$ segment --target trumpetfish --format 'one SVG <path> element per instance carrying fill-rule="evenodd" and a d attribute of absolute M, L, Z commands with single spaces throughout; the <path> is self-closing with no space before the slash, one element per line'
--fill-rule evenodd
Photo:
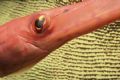
<path fill-rule="evenodd" d="M 79 36 L 86 34 L 95 30 L 109 23 L 119 19 L 120 17 L 120 0 L 85 0 L 82 2 L 65 6 L 56 8 L 39 11 L 29 15 L 12 20 L 0 26 L 0 72 L 0 76 L 6 76 L 10 74 L 20 70 L 28 66 L 33 65 L 41 60 L 46 57 L 50 53 L 58 48 L 67 42 Z"/>

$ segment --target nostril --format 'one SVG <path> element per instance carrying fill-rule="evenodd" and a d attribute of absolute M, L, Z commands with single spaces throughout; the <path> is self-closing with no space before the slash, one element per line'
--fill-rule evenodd
<path fill-rule="evenodd" d="M 69 9 L 65 9 L 64 12 L 65 13 L 69 11 Z"/>

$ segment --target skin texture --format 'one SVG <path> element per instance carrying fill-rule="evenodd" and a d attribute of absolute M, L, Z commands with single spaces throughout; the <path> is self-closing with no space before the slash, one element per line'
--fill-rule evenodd
<path fill-rule="evenodd" d="M 83 2 L 71 5 L 53 9 L 47 10 L 42 11 L 34 13 L 30 15 L 12 20 L 13 21 L 8 22 L 0 27 L 0 38 L 1 36 L 0 43 L 0 76 L 5 76 L 9 74 L 17 71 L 23 68 L 31 65 L 36 63 L 42 59 L 50 53 L 72 39 L 77 37 L 95 30 L 103 26 L 104 25 L 116 20 L 120 18 L 120 0 L 114 0 L 116 1 L 110 0 L 83 0 Z M 39 16 L 41 16 L 44 15 L 46 20 L 46 22 L 44 26 L 43 25 L 44 31 L 40 33 L 35 30 L 35 20 L 38 19 Z"/>

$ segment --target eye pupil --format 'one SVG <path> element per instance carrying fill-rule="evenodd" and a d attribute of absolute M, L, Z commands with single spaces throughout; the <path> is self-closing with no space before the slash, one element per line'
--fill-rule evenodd
<path fill-rule="evenodd" d="M 35 26 L 38 28 L 42 28 L 43 26 L 43 21 L 37 20 L 35 22 Z"/>
<path fill-rule="evenodd" d="M 46 21 L 45 16 L 42 16 L 38 17 L 38 19 L 36 19 L 34 24 L 35 30 L 39 33 L 43 32 L 45 29 L 46 25 Z"/>

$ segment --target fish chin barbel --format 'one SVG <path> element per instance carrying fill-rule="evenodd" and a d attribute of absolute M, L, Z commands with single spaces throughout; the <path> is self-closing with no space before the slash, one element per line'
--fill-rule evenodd
<path fill-rule="evenodd" d="M 85 0 L 83 2 L 58 8 L 47 10 L 42 11 L 34 13 L 34 14 L 19 18 L 13 20 L 9 22 L 8 22 L 0 27 L 0 72 L 0 76 L 5 76 L 15 72 L 22 69 L 22 68 L 35 64 L 46 56 L 53 51 L 58 48 L 65 43 L 71 40 L 72 39 L 84 34 L 88 33 L 97 29 L 104 25 L 116 20 L 120 18 L 120 0 Z"/>

